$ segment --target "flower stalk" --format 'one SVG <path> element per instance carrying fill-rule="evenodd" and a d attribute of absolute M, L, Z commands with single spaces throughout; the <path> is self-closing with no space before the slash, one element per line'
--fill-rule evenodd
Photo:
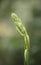
<path fill-rule="evenodd" d="M 14 13 L 13 14 L 12 12 L 11 17 L 16 26 L 17 31 L 19 32 L 21 36 L 23 36 L 25 42 L 24 47 L 24 62 L 27 62 L 26 61 L 26 56 L 27 56 L 29 51 L 28 51 L 30 47 L 29 41 L 29 37 L 27 33 L 26 29 L 23 25 L 20 18 Z M 25 64 L 26 63 L 24 63 L 24 64 Z"/>

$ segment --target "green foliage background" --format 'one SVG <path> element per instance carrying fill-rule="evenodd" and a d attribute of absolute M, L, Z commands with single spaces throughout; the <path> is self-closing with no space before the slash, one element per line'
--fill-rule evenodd
<path fill-rule="evenodd" d="M 11 13 L 14 12 L 22 19 L 22 22 L 26 28 L 30 38 L 30 46 L 31 44 L 30 50 L 30 54 L 29 52 L 30 57 L 29 55 L 28 65 L 41 65 L 41 0 L 0 0 L 0 64 L 3 65 L 11 65 L 9 64 L 14 65 L 23 65 L 24 63 L 24 54 L 23 56 L 24 49 L 23 51 L 24 47 L 24 41 L 22 37 L 20 35 L 16 30 L 15 25 L 14 26 L 13 22 L 11 22 Z"/>

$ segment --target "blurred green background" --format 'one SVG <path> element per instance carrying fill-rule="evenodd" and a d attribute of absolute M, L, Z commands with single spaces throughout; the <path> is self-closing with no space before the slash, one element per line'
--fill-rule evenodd
<path fill-rule="evenodd" d="M 24 51 L 24 43 L 23 36 L 22 38 L 18 32 L 17 32 L 16 28 L 11 19 L 11 13 L 13 12 L 17 14 L 22 20 L 23 25 L 25 26 L 29 35 L 30 39 L 30 49 L 29 58 L 28 65 L 41 65 L 41 0 L 0 0 L 0 65 L 24 65 L 24 53 L 23 55 Z"/>

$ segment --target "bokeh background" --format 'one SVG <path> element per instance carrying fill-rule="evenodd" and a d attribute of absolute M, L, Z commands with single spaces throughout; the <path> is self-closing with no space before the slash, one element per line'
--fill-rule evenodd
<path fill-rule="evenodd" d="M 13 12 L 17 14 L 22 20 L 23 25 L 25 26 L 29 35 L 30 39 L 30 46 L 29 61 L 26 63 L 29 65 L 41 65 L 41 0 L 0 0 L 0 65 L 24 65 L 24 53 L 23 55 L 24 51 L 24 43 L 23 36 L 22 38 L 18 32 L 17 32 L 16 28 L 11 19 L 11 13 Z"/>

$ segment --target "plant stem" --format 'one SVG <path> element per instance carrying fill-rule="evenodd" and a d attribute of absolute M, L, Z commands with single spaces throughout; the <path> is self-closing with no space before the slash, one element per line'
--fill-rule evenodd
<path fill-rule="evenodd" d="M 30 44 L 29 44 L 29 37 L 26 30 L 22 23 L 21 23 L 21 19 L 14 13 L 11 14 L 11 17 L 14 22 L 16 26 L 17 31 L 20 33 L 20 35 L 24 37 L 25 44 L 24 44 L 24 62 L 26 61 L 26 57 L 28 54 L 29 51 L 28 51 L 30 47 Z M 25 64 L 25 63 L 24 64 Z"/>

